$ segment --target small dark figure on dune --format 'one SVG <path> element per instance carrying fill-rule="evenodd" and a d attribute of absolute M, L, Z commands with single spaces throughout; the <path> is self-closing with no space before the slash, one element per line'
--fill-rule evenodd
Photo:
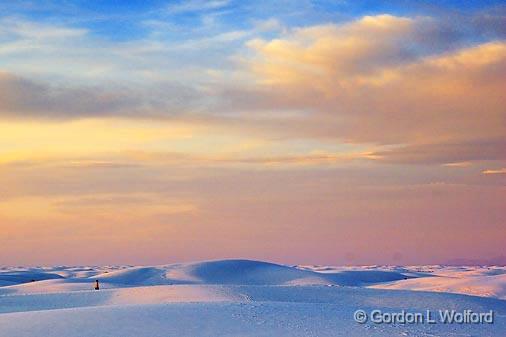
<path fill-rule="evenodd" d="M 99 281 L 97 279 L 95 282 L 95 287 L 94 288 L 95 290 L 99 290 L 100 289 L 99 285 Z"/>

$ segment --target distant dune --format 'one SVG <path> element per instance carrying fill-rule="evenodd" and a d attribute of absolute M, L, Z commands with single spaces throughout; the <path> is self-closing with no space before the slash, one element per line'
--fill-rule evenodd
<path fill-rule="evenodd" d="M 388 283 L 384 283 L 371 286 L 376 288 L 389 289 L 415 290 L 422 291 L 445 292 L 465 294 L 479 296 L 493 297 L 502 299 L 506 299 L 506 268 L 502 267 L 441 267 L 432 271 L 433 277 L 424 277 Z"/>

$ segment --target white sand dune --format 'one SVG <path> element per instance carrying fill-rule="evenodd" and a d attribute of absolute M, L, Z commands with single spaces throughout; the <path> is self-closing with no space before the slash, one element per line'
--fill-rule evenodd
<path fill-rule="evenodd" d="M 50 273 L 27 270 L 28 271 L 11 271 L 0 273 L 0 282 L 4 285 L 10 285 L 19 284 L 38 281 L 50 279 L 60 279 L 64 277 L 55 273 Z"/>
<path fill-rule="evenodd" d="M 370 286 L 375 288 L 426 291 L 456 293 L 480 296 L 493 297 L 502 299 L 506 299 L 506 269 L 495 267 L 474 268 L 468 267 L 449 267 L 436 270 L 433 274 L 434 277 L 424 277 L 387 283 Z"/>
<path fill-rule="evenodd" d="M 438 266 L 398 267 L 325 267 L 309 266 L 297 267 L 250 260 L 221 260 L 147 267 L 71 267 L 8 269 L 0 270 L 0 279 L 13 279 L 11 275 L 16 275 L 15 283 L 0 287 L 0 337 L 44 336 L 49 337 L 89 337 L 218 336 L 418 336 L 499 336 L 506 330 L 506 300 L 436 292 L 460 290 L 477 295 L 503 297 L 505 268 L 447 268 Z M 491 325 L 391 325 L 359 324 L 353 321 L 353 312 L 359 308 L 367 310 L 378 309 L 389 311 L 407 310 L 417 312 L 445 309 L 484 311 L 495 310 L 496 322 Z M 101 291 L 91 290 L 95 279 L 100 281 Z M 35 274 L 41 277 L 40 281 L 31 282 Z M 404 289 L 431 290 L 431 292 L 400 290 Z M 376 289 L 380 287 L 395 289 Z"/>
<path fill-rule="evenodd" d="M 328 284 L 357 286 L 367 284 L 405 279 L 411 277 L 395 271 L 367 270 L 348 270 L 335 273 L 321 273 L 310 270 L 260 261 L 242 260 L 220 260 L 194 263 L 180 264 L 152 267 L 134 267 L 95 275 L 91 278 L 110 283 L 128 285 L 151 285 L 174 284 L 214 284 L 269 285 Z"/>

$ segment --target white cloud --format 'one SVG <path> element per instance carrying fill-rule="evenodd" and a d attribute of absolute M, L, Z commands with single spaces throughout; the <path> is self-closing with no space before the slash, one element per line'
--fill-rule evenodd
<path fill-rule="evenodd" d="M 12 36 L 24 39 L 33 40 L 50 40 L 71 38 L 82 37 L 88 33 L 88 29 L 78 28 L 68 28 L 70 27 L 52 25 L 29 21 L 17 18 L 2 18 L 0 21 L 0 36 L 8 37 Z"/>
<path fill-rule="evenodd" d="M 225 7 L 229 4 L 230 0 L 189 0 L 187 1 L 182 1 L 178 3 L 169 5 L 167 8 L 167 11 L 172 14 L 175 14 L 189 12 L 197 12 L 211 10 L 219 9 Z"/>
<path fill-rule="evenodd" d="M 278 20 L 274 18 L 269 18 L 271 19 L 263 20 L 258 20 L 254 21 L 254 24 L 255 30 L 262 32 L 274 31 L 278 31 L 282 29 L 283 29 L 283 25 Z"/>

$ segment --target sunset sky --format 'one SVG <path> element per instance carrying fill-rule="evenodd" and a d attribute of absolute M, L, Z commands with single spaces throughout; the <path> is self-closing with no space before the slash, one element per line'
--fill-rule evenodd
<path fill-rule="evenodd" d="M 442 263 L 457 259 L 489 260 L 505 254 L 506 230 L 506 5 L 499 1 L 380 1 L 322 0 L 279 1 L 199 0 L 177 1 L 68 1 L 0 1 L 0 265 L 79 264 L 154 264 L 207 259 L 239 257 L 289 263 L 338 264 L 399 264 Z"/>

